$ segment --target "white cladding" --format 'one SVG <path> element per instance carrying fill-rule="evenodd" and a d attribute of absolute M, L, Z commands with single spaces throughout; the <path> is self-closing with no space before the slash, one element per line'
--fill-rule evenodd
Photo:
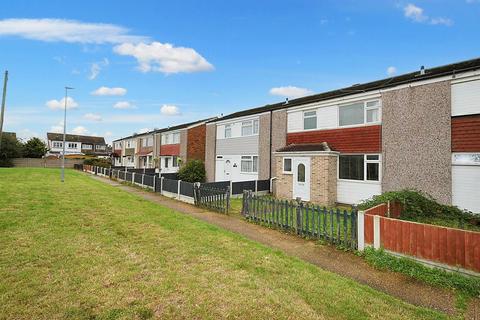
<path fill-rule="evenodd" d="M 457 83 L 452 84 L 451 98 L 452 100 L 452 116 L 457 116 L 475 114 L 480 114 L 480 80 L 472 80 L 474 81 L 469 81 Z"/>
<path fill-rule="evenodd" d="M 370 198 L 374 195 L 378 195 L 381 194 L 381 182 L 370 182 L 347 180 L 337 180 L 337 202 L 341 203 L 350 204 L 357 204 L 361 201 Z"/>
<path fill-rule="evenodd" d="M 258 172 L 241 172 L 241 155 L 229 155 L 219 156 L 217 155 L 216 161 L 215 180 L 216 182 L 221 181 L 241 181 L 258 180 Z"/>
<path fill-rule="evenodd" d="M 338 105 L 333 105 L 335 106 L 331 106 L 316 108 L 311 108 L 302 110 L 298 110 L 294 111 L 288 113 L 287 128 L 288 132 L 295 132 L 304 131 L 303 126 L 303 113 L 306 111 L 317 111 L 317 129 L 333 129 L 338 127 Z"/>

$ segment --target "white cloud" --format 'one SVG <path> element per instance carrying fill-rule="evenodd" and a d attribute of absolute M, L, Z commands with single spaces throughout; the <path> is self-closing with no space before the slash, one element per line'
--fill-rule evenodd
<path fill-rule="evenodd" d="M 102 121 L 102 118 L 100 114 L 90 113 L 86 113 L 84 116 L 85 119 L 92 121 Z"/>
<path fill-rule="evenodd" d="M 405 17 L 415 22 L 424 23 L 428 23 L 434 25 L 442 25 L 449 26 L 453 25 L 453 20 L 449 19 L 450 18 L 438 17 L 432 18 L 424 13 L 424 9 L 413 4 L 409 2 L 403 9 Z"/>
<path fill-rule="evenodd" d="M 129 102 L 127 101 L 120 101 L 116 103 L 115 103 L 113 107 L 113 108 L 118 109 L 135 109 L 136 107 Z"/>
<path fill-rule="evenodd" d="M 50 131 L 50 132 L 57 133 L 63 133 L 63 120 L 58 123 L 58 124 L 51 126 Z"/>
<path fill-rule="evenodd" d="M 104 134 L 105 137 L 110 137 L 114 134 L 110 131 L 106 131 Z"/>
<path fill-rule="evenodd" d="M 84 135 L 88 133 L 88 131 L 85 127 L 81 126 L 78 126 L 74 128 L 71 132 L 74 134 L 80 135 Z"/>
<path fill-rule="evenodd" d="M 173 105 L 168 105 L 164 104 L 161 108 L 160 110 L 162 115 L 171 116 L 180 115 L 180 111 L 178 107 Z"/>
<path fill-rule="evenodd" d="M 272 95 L 287 97 L 292 98 L 296 98 L 312 94 L 312 91 L 308 89 L 292 86 L 286 86 L 282 87 L 275 87 L 270 89 L 269 93 Z"/>
<path fill-rule="evenodd" d="M 90 93 L 93 95 L 100 96 L 122 96 L 126 94 L 127 92 L 128 91 L 124 88 L 118 87 L 111 87 L 113 88 L 103 86 Z"/>
<path fill-rule="evenodd" d="M 60 100 L 53 99 L 46 102 L 46 106 L 51 109 L 54 110 L 61 109 L 62 111 L 65 107 L 65 98 L 63 98 Z M 67 99 L 67 110 L 70 109 L 72 109 L 78 107 L 78 104 L 73 98 L 69 97 Z"/>
<path fill-rule="evenodd" d="M 94 80 L 99 74 L 102 69 L 103 68 L 109 65 L 109 60 L 106 58 L 103 59 L 103 60 L 99 62 L 95 62 L 91 64 L 90 70 L 90 74 L 88 77 L 89 80 Z"/>
<path fill-rule="evenodd" d="M 132 56 L 136 58 L 139 64 L 138 69 L 142 72 L 161 72 L 167 74 L 185 72 L 187 73 L 213 70 L 214 68 L 210 63 L 192 48 L 180 47 L 176 47 L 168 43 L 152 42 L 149 44 L 144 42 L 136 44 L 126 42 L 114 47 L 114 52 L 120 55 Z"/>
<path fill-rule="evenodd" d="M 391 67 L 388 67 L 386 73 L 387 71 L 387 75 L 392 76 L 396 74 L 397 72 L 397 68 L 393 66 L 389 66 Z"/>
<path fill-rule="evenodd" d="M 27 39 L 51 42 L 63 42 L 89 44 L 120 43 L 131 42 L 136 43 L 141 41 L 145 41 L 149 38 L 143 36 L 129 35 L 129 29 L 117 25 L 98 23 L 87 23 L 75 20 L 57 19 L 5 19 L 0 21 L 0 35 L 9 36 L 18 36 Z"/>

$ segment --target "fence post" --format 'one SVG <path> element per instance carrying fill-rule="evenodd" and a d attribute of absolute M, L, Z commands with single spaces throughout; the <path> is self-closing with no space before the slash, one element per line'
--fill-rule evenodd
<path fill-rule="evenodd" d="M 301 213 L 303 205 L 302 201 L 301 203 L 301 198 L 297 197 L 296 199 L 297 203 L 296 210 L 296 233 L 299 234 L 300 234 L 301 222 Z"/>
<path fill-rule="evenodd" d="M 365 248 L 364 229 L 364 218 L 365 216 L 364 211 L 358 211 L 357 216 L 357 241 L 358 251 L 363 251 Z"/>
<path fill-rule="evenodd" d="M 134 180 L 135 174 L 135 172 L 132 172 L 132 176 L 131 183 L 134 184 L 135 178 Z"/>
<path fill-rule="evenodd" d="M 230 189 L 230 190 L 227 190 L 226 195 L 226 204 L 225 213 L 228 214 L 230 205 L 230 201 L 231 191 L 232 193 L 231 189 L 229 187 L 228 189 Z"/>
<path fill-rule="evenodd" d="M 177 191 L 177 199 L 180 199 L 180 192 L 181 184 L 181 180 L 178 180 Z"/>
<path fill-rule="evenodd" d="M 231 196 L 233 195 L 232 191 L 233 193 L 233 182 L 234 181 L 230 180 L 229 191 L 229 195 Z"/>
<path fill-rule="evenodd" d="M 144 176 L 146 175 L 142 174 L 142 184 L 141 182 L 142 186 L 143 188 L 144 186 Z"/>
<path fill-rule="evenodd" d="M 153 191 L 156 192 L 156 182 L 157 178 L 155 174 L 153 177 Z"/>
<path fill-rule="evenodd" d="M 381 217 L 375 214 L 373 223 L 374 235 L 374 249 L 380 249 L 380 245 L 381 241 L 380 242 L 381 237 L 380 230 L 380 219 Z"/>
<path fill-rule="evenodd" d="M 257 196 L 258 188 L 258 180 L 255 180 L 255 193 Z"/>
<path fill-rule="evenodd" d="M 164 177 L 162 176 L 160 176 L 160 194 L 163 194 L 163 183 Z"/>

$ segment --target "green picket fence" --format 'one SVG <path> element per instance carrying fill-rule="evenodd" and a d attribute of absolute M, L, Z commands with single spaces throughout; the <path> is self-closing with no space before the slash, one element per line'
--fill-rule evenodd
<path fill-rule="evenodd" d="M 255 195 L 249 191 L 245 191 L 243 195 L 242 209 L 242 213 L 247 220 L 271 227 L 295 233 L 300 236 L 304 237 L 320 239 L 345 248 L 357 249 L 357 213 L 354 209 L 350 211 L 323 207 L 306 203 L 300 201 L 286 200 L 280 200 L 269 197 Z"/>

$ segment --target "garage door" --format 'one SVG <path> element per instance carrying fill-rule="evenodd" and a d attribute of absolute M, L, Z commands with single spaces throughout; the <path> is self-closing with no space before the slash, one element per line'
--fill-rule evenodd
<path fill-rule="evenodd" d="M 480 213 L 480 153 L 455 153 L 452 158 L 452 203 L 462 209 L 466 209 L 476 213 Z"/>

